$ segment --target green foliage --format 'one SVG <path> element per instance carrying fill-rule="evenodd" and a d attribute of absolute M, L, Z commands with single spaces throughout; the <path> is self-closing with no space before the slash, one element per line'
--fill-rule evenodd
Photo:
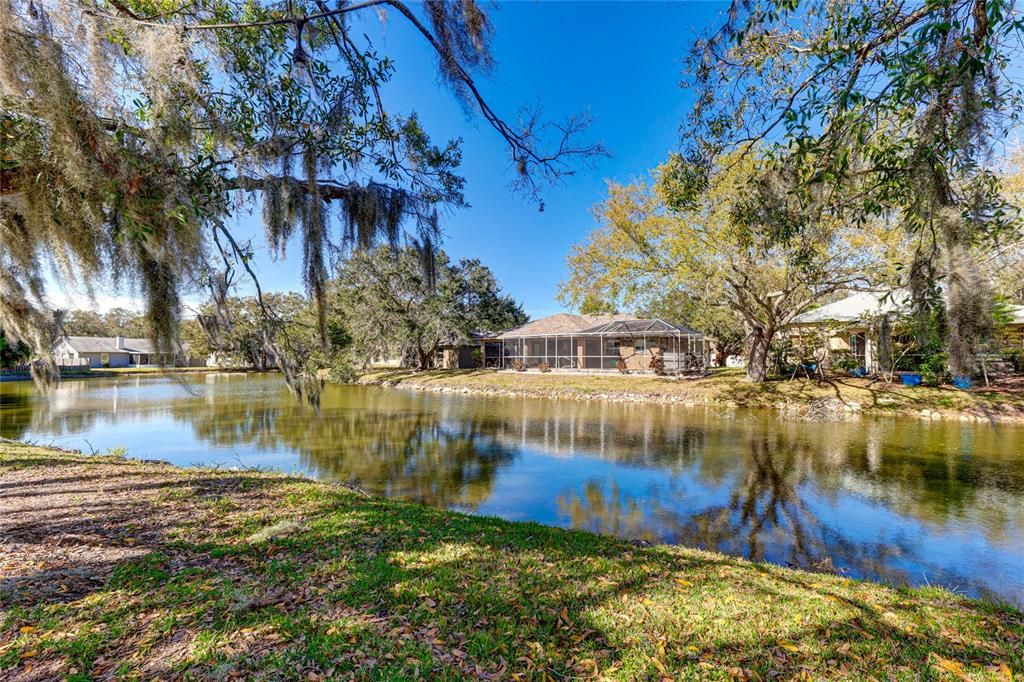
<path fill-rule="evenodd" d="M 587 292 L 583 294 L 578 306 L 579 312 L 586 315 L 613 315 L 619 312 L 616 304 L 612 301 L 608 301 L 600 298 L 592 292 Z"/>
<path fill-rule="evenodd" d="M 72 336 L 97 336 L 104 337 L 123 336 L 131 338 L 147 338 L 149 334 L 146 317 L 142 314 L 122 308 L 115 308 L 103 314 L 90 310 L 71 310 L 66 312 L 62 319 L 62 325 L 66 334 Z"/>
<path fill-rule="evenodd" d="M 913 239 L 905 255 L 902 284 L 910 288 L 916 310 L 925 317 L 937 309 L 943 313 L 942 343 L 957 374 L 971 373 L 982 341 L 991 333 L 993 276 L 982 265 L 990 260 L 985 252 L 1022 238 L 1019 207 L 1008 201 L 1003 179 L 990 162 L 1020 121 L 1024 95 L 1014 72 L 1024 28 L 1008 0 L 968 0 L 899 2 L 850 0 L 768 4 L 755 0 L 735 2 L 724 24 L 696 43 L 690 58 L 691 83 L 697 88 L 697 104 L 683 138 L 687 153 L 712 169 L 723 151 L 767 152 L 773 174 L 789 178 L 782 193 L 764 185 L 765 175 L 751 183 L 750 200 L 736 216 L 739 221 L 759 224 L 769 217 L 777 237 L 785 239 L 807 228 L 801 212 L 812 206 L 852 225 L 884 218 L 897 221 Z M 937 306 L 926 293 L 941 281 L 947 295 Z"/>
<path fill-rule="evenodd" d="M 848 372 L 861 368 L 861 364 L 857 358 L 852 352 L 845 350 L 831 352 L 831 363 L 834 368 Z"/>
<path fill-rule="evenodd" d="M 27 361 L 30 356 L 30 350 L 28 346 L 20 341 L 13 341 L 8 338 L 2 329 L 0 329 L 0 367 L 6 368 Z"/>
<path fill-rule="evenodd" d="M 355 254 L 343 263 L 330 286 L 331 309 L 344 320 L 352 341 L 353 350 L 366 361 L 376 357 L 401 357 L 405 363 L 427 369 L 441 345 L 466 343 L 474 331 L 498 331 L 521 324 L 527 320 L 520 304 L 500 292 L 497 282 L 490 270 L 475 259 L 464 259 L 455 264 L 450 263 L 444 251 L 437 252 L 431 274 L 423 271 L 420 252 L 410 247 L 395 251 L 384 245 Z"/>
<path fill-rule="evenodd" d="M 899 236 L 875 223 L 852 226 L 820 212 L 798 210 L 784 200 L 780 209 L 761 212 L 748 208 L 751 182 L 758 182 L 784 196 L 780 177 L 754 157 L 737 155 L 721 158 L 702 195 L 693 197 L 688 187 L 679 188 L 672 162 L 655 170 L 652 184 L 610 185 L 607 198 L 595 209 L 602 223 L 585 244 L 575 247 L 569 258 L 570 279 L 561 286 L 560 299 L 577 307 L 589 297 L 619 305 L 653 311 L 663 304 L 662 297 L 675 297 L 669 304 L 680 317 L 675 320 L 690 324 L 707 333 L 720 332 L 724 346 L 731 352 L 741 329 L 750 380 L 763 381 L 767 375 L 767 355 L 772 339 L 790 325 L 795 317 L 816 303 L 868 280 L 882 277 L 892 252 L 899 247 Z M 801 229 L 793 229 L 791 213 L 801 221 Z M 679 210 L 679 195 L 688 197 Z"/>
<path fill-rule="evenodd" d="M 930 386 L 938 386 L 946 382 L 949 378 L 948 363 L 948 356 L 943 352 L 936 350 L 931 350 L 921 355 L 916 368 L 921 374 L 923 383 Z"/>
<path fill-rule="evenodd" d="M 203 351 L 215 354 L 221 365 L 265 369 L 285 366 L 298 375 L 313 379 L 323 370 L 334 376 L 351 379 L 352 370 L 349 352 L 352 340 L 341 316 L 330 315 L 327 320 L 327 345 L 321 343 L 317 308 L 312 301 L 299 293 L 263 293 L 262 304 L 257 297 L 227 297 L 218 310 L 209 304 L 202 307 L 196 319 L 183 325 L 182 335 L 189 343 L 190 354 L 197 355 Z"/>
<path fill-rule="evenodd" d="M 237 242 L 227 228 L 232 213 L 261 204 L 267 245 L 279 257 L 292 236 L 301 241 L 302 275 L 307 295 L 317 304 L 316 326 L 323 343 L 327 333 L 325 298 L 329 254 L 345 254 L 379 243 L 417 245 L 428 272 L 439 236 L 438 210 L 464 207 L 460 140 L 434 143 L 416 116 L 389 111 L 381 94 L 394 76 L 394 62 L 346 19 L 350 13 L 375 11 L 409 24 L 455 95 L 480 113 L 507 144 L 517 173 L 515 183 L 539 201 L 539 189 L 571 172 L 568 160 L 603 153 L 600 145 L 580 145 L 574 141 L 587 122 L 577 117 L 558 127 L 531 115 L 510 126 L 484 100 L 471 74 L 489 67 L 490 24 L 475 0 L 433 2 L 412 8 L 400 2 L 328 4 L 321 0 L 287 2 L 214 0 L 196 3 L 125 0 L 97 4 L 89 0 L 13 0 L 0 4 L 0 238 L 0 324 L 46 360 L 60 324 L 45 304 L 44 272 L 51 265 L 63 284 L 89 287 L 103 278 L 130 284 L 145 297 L 147 329 L 160 350 L 170 350 L 181 314 L 181 291 L 196 284 L 208 285 L 216 302 L 222 302 L 239 270 L 252 279 L 251 245 Z"/>

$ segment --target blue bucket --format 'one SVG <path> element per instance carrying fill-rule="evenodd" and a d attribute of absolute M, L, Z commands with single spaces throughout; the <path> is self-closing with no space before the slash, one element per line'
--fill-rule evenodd
<path fill-rule="evenodd" d="M 972 378 L 965 376 L 957 376 L 953 378 L 953 385 L 957 388 L 963 390 L 969 389 L 972 385 Z"/>
<path fill-rule="evenodd" d="M 908 386 L 917 386 L 921 384 L 922 380 L 921 374 L 913 373 L 907 373 L 901 375 L 901 380 L 903 385 Z"/>

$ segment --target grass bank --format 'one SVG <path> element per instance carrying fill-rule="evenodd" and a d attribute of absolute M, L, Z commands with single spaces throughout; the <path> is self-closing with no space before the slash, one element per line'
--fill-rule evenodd
<path fill-rule="evenodd" d="M 246 679 L 771 679 L 1007 680 L 1024 672 L 1024 614 L 1010 607 L 971 601 L 938 589 L 902 589 L 757 564 L 709 553 L 665 546 L 643 547 L 596 535 L 458 514 L 364 495 L 343 488 L 265 473 L 191 469 L 0 442 L 0 677 L 7 680 L 143 678 Z"/>
<path fill-rule="evenodd" d="M 475 392 L 480 394 L 584 399 L 626 400 L 694 404 L 714 404 L 787 410 L 802 414 L 823 411 L 838 415 L 859 413 L 916 415 L 931 418 L 961 418 L 996 421 L 1024 422 L 1024 378 L 1004 379 L 989 388 L 982 387 L 964 391 L 951 387 L 906 386 L 850 377 L 836 378 L 821 382 L 804 378 L 773 380 L 757 384 L 746 381 L 742 369 L 716 369 L 705 377 L 680 379 L 647 375 L 580 375 L 564 373 L 500 372 L 493 370 L 438 370 L 422 372 L 404 369 L 370 371 L 360 378 L 360 382 L 426 390 Z"/>

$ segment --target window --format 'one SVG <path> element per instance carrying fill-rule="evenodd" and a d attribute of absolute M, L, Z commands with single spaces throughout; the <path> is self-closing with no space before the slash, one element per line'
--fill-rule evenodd
<path fill-rule="evenodd" d="M 647 348 L 646 345 L 646 339 L 640 338 L 642 339 L 636 339 L 633 344 L 635 352 L 645 352 Z"/>

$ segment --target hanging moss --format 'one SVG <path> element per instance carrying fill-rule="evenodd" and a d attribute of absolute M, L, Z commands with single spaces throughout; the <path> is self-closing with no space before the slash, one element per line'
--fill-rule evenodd
<path fill-rule="evenodd" d="M 0 200 L 3 239 L 0 243 L 0 269 L 6 282 L 0 325 L 30 345 L 48 368 L 39 372 L 43 382 L 56 376 L 51 357 L 54 327 L 42 286 L 42 268 L 52 262 L 66 284 L 78 283 L 86 290 L 110 277 L 144 294 L 154 341 L 159 349 L 174 348 L 181 282 L 200 269 L 204 259 L 201 215 L 215 214 L 219 209 L 203 202 L 214 195 L 200 188 L 211 180 L 187 160 L 192 150 L 179 144 L 193 135 L 179 104 L 189 91 L 181 71 L 181 39 L 161 29 L 136 31 L 133 72 L 115 71 L 107 21 L 82 13 L 73 3 L 56 2 L 57 21 L 79 26 L 56 24 L 42 8 L 22 14 L 10 3 L 0 3 L 0 120 L 4 142 L 4 187 Z M 121 77 L 140 75 L 153 124 L 134 128 L 117 122 L 123 118 Z M 62 28 L 83 33 L 81 48 L 58 30 Z"/>
<path fill-rule="evenodd" d="M 303 233 L 304 255 L 304 278 L 307 290 L 316 304 L 320 342 L 325 348 L 327 343 L 325 289 L 327 278 L 324 251 L 327 236 L 325 212 L 317 181 L 318 162 L 315 149 L 307 147 L 304 156 L 304 169 L 307 180 L 307 190 L 306 194 L 307 208 L 304 213 Z"/>

